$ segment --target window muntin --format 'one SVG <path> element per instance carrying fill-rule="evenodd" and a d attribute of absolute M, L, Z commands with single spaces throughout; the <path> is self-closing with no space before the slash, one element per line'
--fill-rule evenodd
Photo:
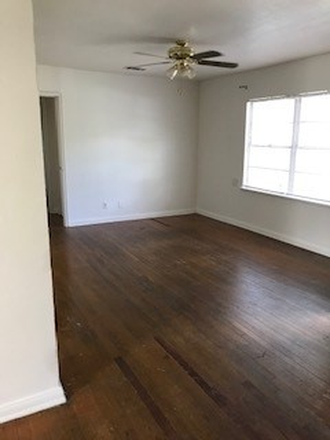
<path fill-rule="evenodd" d="M 258 101 L 249 101 L 247 109 L 246 134 L 246 143 L 244 165 L 243 188 L 263 191 L 330 203 L 330 96 L 327 92 L 322 94 L 282 98 L 265 99 Z"/>

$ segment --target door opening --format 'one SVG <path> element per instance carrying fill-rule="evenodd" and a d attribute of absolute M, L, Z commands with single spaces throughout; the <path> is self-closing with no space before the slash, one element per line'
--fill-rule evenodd
<path fill-rule="evenodd" d="M 61 158 L 59 144 L 60 140 L 59 123 L 59 106 L 58 97 L 40 97 L 40 103 L 41 117 L 43 149 L 46 190 L 48 218 L 50 223 L 65 224 L 64 212 L 63 195 L 62 175 Z"/>

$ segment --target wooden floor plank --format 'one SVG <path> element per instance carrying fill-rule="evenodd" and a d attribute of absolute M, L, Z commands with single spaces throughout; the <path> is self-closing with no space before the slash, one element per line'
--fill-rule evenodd
<path fill-rule="evenodd" d="M 190 215 L 66 229 L 62 227 L 58 218 L 51 217 L 51 246 L 62 381 L 69 399 L 66 405 L 0 426 L 0 440 L 167 440 L 328 440 L 330 434 L 330 259 L 197 215 Z"/>

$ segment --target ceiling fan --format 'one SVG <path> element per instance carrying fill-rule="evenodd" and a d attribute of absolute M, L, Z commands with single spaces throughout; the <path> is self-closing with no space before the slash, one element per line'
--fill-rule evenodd
<path fill-rule="evenodd" d="M 159 65 L 167 65 L 172 64 L 166 73 L 171 80 L 177 77 L 181 77 L 191 79 L 195 77 L 196 73 L 194 69 L 195 65 L 201 65 L 222 68 L 228 68 L 232 69 L 238 67 L 237 63 L 208 60 L 210 58 L 218 57 L 224 55 L 217 51 L 211 50 L 199 53 L 195 53 L 194 49 L 189 44 L 186 40 L 177 40 L 175 45 L 168 50 L 167 57 L 140 52 L 134 52 L 138 55 L 151 56 L 167 60 L 154 63 L 142 64 L 134 66 L 127 66 L 125 69 L 135 71 L 145 71 L 147 67 Z"/>

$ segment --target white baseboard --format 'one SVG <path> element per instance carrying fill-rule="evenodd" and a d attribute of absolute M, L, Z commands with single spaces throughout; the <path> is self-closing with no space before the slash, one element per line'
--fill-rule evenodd
<path fill-rule="evenodd" d="M 133 214 L 123 215 L 118 215 L 102 218 L 94 218 L 75 220 L 69 221 L 67 226 L 71 227 L 101 224 L 136 220 L 147 219 L 163 217 L 185 215 L 192 214 L 196 212 L 194 208 L 187 209 L 163 211 L 150 212 Z"/>
<path fill-rule="evenodd" d="M 235 226 L 269 237 L 304 249 L 310 251 L 323 255 L 330 258 L 330 250 L 324 247 L 285 235 L 266 229 L 258 227 L 249 223 L 243 222 L 230 217 L 223 216 L 203 209 L 197 208 L 196 212 L 201 215 Z"/>
<path fill-rule="evenodd" d="M 34 413 L 48 409 L 62 404 L 66 402 L 65 395 L 61 386 L 57 386 L 59 387 L 49 389 L 44 391 L 18 400 L 10 402 L 0 406 L 0 423 L 4 423 L 15 419 L 30 415 Z"/>

